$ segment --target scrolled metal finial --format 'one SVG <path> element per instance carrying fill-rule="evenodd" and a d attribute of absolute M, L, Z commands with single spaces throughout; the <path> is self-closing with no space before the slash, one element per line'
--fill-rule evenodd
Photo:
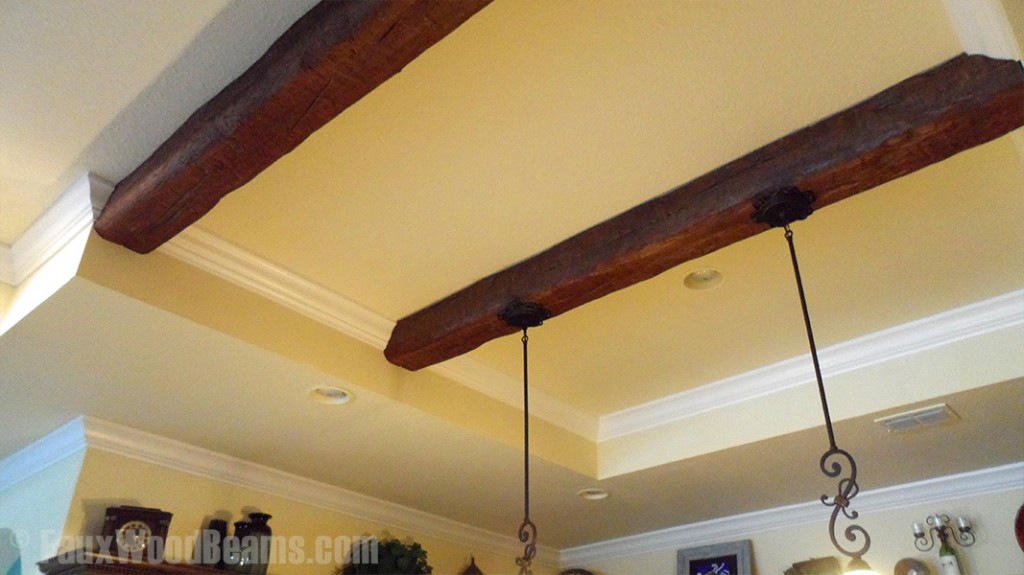
<path fill-rule="evenodd" d="M 866 553 L 870 547 L 871 541 L 870 536 L 864 528 L 855 524 L 850 525 L 843 531 L 845 539 L 854 544 L 859 538 L 863 538 L 863 543 L 855 549 L 848 549 L 839 543 L 836 530 L 836 524 L 840 511 L 848 520 L 856 520 L 859 516 L 858 512 L 849 508 L 850 502 L 859 492 L 859 486 L 856 481 L 857 475 L 856 463 L 852 456 L 844 450 L 833 447 L 822 455 L 820 462 L 821 471 L 828 477 L 840 477 L 837 494 L 830 501 L 827 495 L 820 496 L 822 503 L 833 508 L 829 524 L 829 534 L 834 547 L 842 553 L 857 560 Z M 848 476 L 843 477 L 844 468 L 849 470 Z"/>
<path fill-rule="evenodd" d="M 763 223 L 775 228 L 782 227 L 794 222 L 805 219 L 813 212 L 813 203 L 816 199 L 814 193 L 791 186 L 759 194 L 753 201 L 754 209 L 754 222 Z"/>
<path fill-rule="evenodd" d="M 535 524 L 526 517 L 519 528 L 518 535 L 520 542 L 525 544 L 522 557 L 516 557 L 516 562 L 519 567 L 519 575 L 532 575 L 531 567 L 532 561 L 536 555 L 536 551 L 537 529 Z"/>

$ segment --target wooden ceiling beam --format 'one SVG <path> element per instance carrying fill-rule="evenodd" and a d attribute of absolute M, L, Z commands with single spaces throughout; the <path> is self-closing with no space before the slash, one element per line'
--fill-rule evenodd
<path fill-rule="evenodd" d="M 324 0 L 299 19 L 247 71 L 199 109 L 139 167 L 118 184 L 94 226 L 100 236 L 140 253 L 149 253 L 210 211 L 222 197 L 242 186 L 351 105 L 402 70 L 410 62 L 488 4 L 492 0 Z"/>
<path fill-rule="evenodd" d="M 540 304 L 555 316 L 768 229 L 752 220 L 753 200 L 761 193 L 792 185 L 816 194 L 815 209 L 825 206 L 943 160 L 955 154 L 994 139 L 1024 125 L 1024 73 L 1019 62 L 963 55 L 897 84 L 863 102 L 791 134 L 572 237 L 524 261 L 481 280 L 397 322 L 384 354 L 390 362 L 413 371 L 463 354 L 490 340 L 517 331 L 499 319 L 499 313 L 515 300 Z"/>

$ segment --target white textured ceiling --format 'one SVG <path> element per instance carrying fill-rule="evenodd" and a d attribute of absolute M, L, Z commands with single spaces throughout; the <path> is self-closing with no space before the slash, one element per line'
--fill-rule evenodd
<path fill-rule="evenodd" d="M 12 244 L 55 199 L 83 173 L 89 171 L 116 183 L 138 165 L 194 111 L 250 65 L 299 16 L 315 3 L 311 0 L 261 3 L 260 8 L 226 0 L 139 0 L 4 0 L 0 5 L 0 117 L 0 243 Z"/>

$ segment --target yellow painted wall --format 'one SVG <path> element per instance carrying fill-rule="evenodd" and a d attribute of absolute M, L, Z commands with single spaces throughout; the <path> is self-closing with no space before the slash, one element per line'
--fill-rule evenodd
<path fill-rule="evenodd" d="M 954 517 L 961 514 L 970 518 L 976 526 L 977 542 L 972 547 L 959 549 L 964 575 L 1019 575 L 1024 573 L 1024 556 L 1014 537 L 1014 519 L 1018 509 L 1024 502 L 1024 490 L 1017 489 L 968 498 L 953 499 L 940 503 L 919 504 L 902 508 L 862 513 L 860 524 L 866 528 L 872 537 L 872 548 L 864 558 L 881 575 L 891 575 L 898 560 L 906 557 L 915 558 L 929 564 L 933 573 L 938 573 L 937 548 L 925 553 L 916 550 L 911 533 L 911 524 L 935 513 L 944 513 Z M 780 575 L 794 563 L 814 557 L 840 556 L 831 546 L 827 532 L 828 513 L 823 506 L 821 522 L 764 531 L 745 538 L 752 539 L 754 575 Z M 671 549 L 597 562 L 587 567 L 599 575 L 676 574 L 676 549 Z"/>
<path fill-rule="evenodd" d="M 91 448 L 87 454 L 65 527 L 65 537 L 97 535 L 101 532 L 104 512 L 108 506 L 135 505 L 162 509 L 173 513 L 168 539 L 193 536 L 214 517 L 234 522 L 245 518 L 243 513 L 259 511 L 273 515 L 270 525 L 275 536 L 298 537 L 303 544 L 303 562 L 293 562 L 286 557 L 284 562 L 272 564 L 269 570 L 270 575 L 330 575 L 338 565 L 334 561 L 323 563 L 314 556 L 316 537 L 380 535 L 384 530 L 401 540 L 411 536 L 426 549 L 435 575 L 458 575 L 469 563 L 470 555 L 475 556 L 478 567 L 489 575 L 514 573 L 514 557 L 474 548 L 424 533 L 411 533 L 389 526 L 258 491 L 97 450 Z M 191 556 L 191 546 L 183 545 L 184 549 L 167 548 L 166 559 L 176 561 Z M 557 571 L 556 566 L 543 566 L 534 570 L 536 575 L 548 575 Z M 69 540 L 63 547 L 74 546 Z"/>

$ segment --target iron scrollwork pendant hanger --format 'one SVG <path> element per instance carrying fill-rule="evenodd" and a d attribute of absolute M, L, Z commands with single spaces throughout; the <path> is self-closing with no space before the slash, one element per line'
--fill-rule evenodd
<path fill-rule="evenodd" d="M 516 563 L 519 568 L 519 575 L 532 575 L 531 564 L 536 555 L 537 527 L 530 518 L 529 434 L 528 336 L 527 331 L 529 327 L 537 327 L 552 315 L 541 306 L 533 303 L 516 301 L 507 307 L 498 317 L 507 324 L 522 329 L 523 361 L 524 435 L 524 518 L 518 530 L 519 541 L 524 544 L 523 556 L 516 558 Z"/>
<path fill-rule="evenodd" d="M 792 222 L 805 219 L 813 212 L 814 194 L 792 187 L 760 195 L 754 202 L 754 220 L 771 226 L 784 228 L 789 248 L 806 330 L 830 447 L 820 458 L 820 469 L 829 478 L 839 478 L 837 494 L 830 499 L 826 494 L 821 496 L 822 503 L 833 508 L 829 524 L 829 533 L 832 543 L 837 550 L 852 559 L 850 566 L 867 567 L 861 558 L 870 548 L 870 536 L 864 528 L 856 524 L 848 525 L 843 532 L 845 539 L 853 544 L 861 537 L 863 542 L 857 547 L 849 549 L 844 547 L 837 538 L 836 524 L 839 514 L 852 521 L 858 519 L 859 513 L 849 508 L 850 502 L 859 492 L 856 463 L 852 455 L 837 446 L 834 433 L 803 286 L 793 239 L 793 233 L 789 226 Z"/>

